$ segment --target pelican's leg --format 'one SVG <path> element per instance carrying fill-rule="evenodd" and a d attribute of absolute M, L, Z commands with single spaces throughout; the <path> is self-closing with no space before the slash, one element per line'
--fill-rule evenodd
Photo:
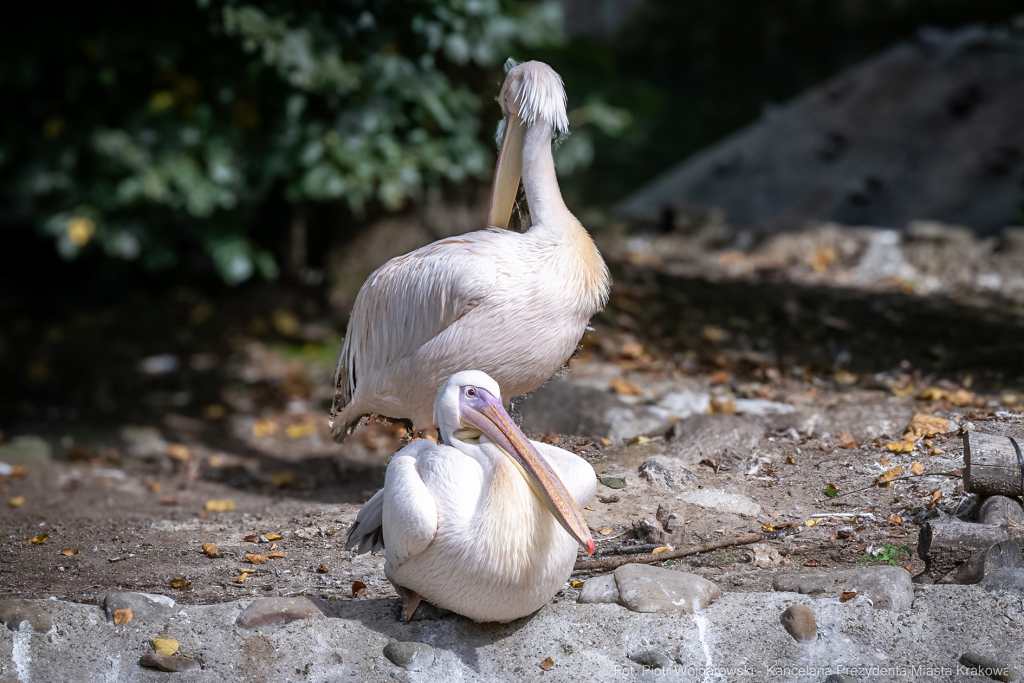
<path fill-rule="evenodd" d="M 411 621 L 414 614 L 420 603 L 423 599 L 421 595 L 412 590 L 402 587 L 398 587 L 398 591 L 403 599 L 403 605 L 402 614 L 403 620 L 407 623 Z"/>

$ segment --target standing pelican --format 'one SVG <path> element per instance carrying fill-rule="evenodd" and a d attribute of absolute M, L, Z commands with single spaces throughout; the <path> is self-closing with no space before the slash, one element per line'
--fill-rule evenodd
<path fill-rule="evenodd" d="M 553 132 L 567 130 L 566 97 L 560 76 L 545 63 L 527 62 L 510 69 L 499 98 L 506 118 L 488 209 L 488 229 L 445 239 L 386 262 L 367 279 L 356 298 L 336 374 L 336 393 L 331 414 L 333 436 L 342 441 L 362 416 L 373 412 L 391 418 L 409 418 L 419 430 L 431 426 L 435 389 L 456 371 L 476 367 L 492 376 L 507 398 L 535 390 L 562 366 L 578 343 L 591 316 L 607 302 L 610 283 L 607 267 L 586 230 L 566 208 L 558 187 L 551 147 Z M 526 233 L 506 230 L 521 176 L 533 224 Z"/>
<path fill-rule="evenodd" d="M 388 465 L 384 487 L 363 506 L 347 537 L 346 548 L 364 552 L 383 549 L 386 575 L 404 598 L 403 616 L 409 621 L 421 599 L 479 621 L 508 622 L 536 611 L 552 597 L 570 576 L 580 543 L 592 554 L 595 545 L 580 511 L 595 495 L 596 479 L 593 467 L 577 456 L 559 448 L 527 440 L 502 407 L 499 385 L 482 371 L 462 371 L 452 376 L 437 392 L 433 408 L 445 446 L 418 439 L 397 453 Z"/>

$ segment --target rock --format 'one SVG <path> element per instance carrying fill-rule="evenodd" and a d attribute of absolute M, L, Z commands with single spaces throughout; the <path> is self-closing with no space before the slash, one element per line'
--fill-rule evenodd
<path fill-rule="evenodd" d="M 705 508 L 750 517 L 754 517 L 760 514 L 762 510 L 760 506 L 749 498 L 743 495 L 717 490 L 701 489 L 684 492 L 677 497 L 680 501 L 693 504 Z"/>
<path fill-rule="evenodd" d="M 577 600 L 578 603 L 586 604 L 601 603 L 618 603 L 619 599 L 619 592 L 614 574 L 606 574 L 608 575 L 599 576 L 588 579 L 584 584 Z"/>
<path fill-rule="evenodd" d="M 806 605 L 794 605 L 787 608 L 780 616 L 780 622 L 788 633 L 799 643 L 809 643 L 815 640 L 817 632 L 816 620 L 812 609 Z"/>
<path fill-rule="evenodd" d="M 970 672 L 965 672 L 966 675 L 982 675 L 998 681 L 1013 681 L 1013 673 L 1009 666 L 1002 663 L 997 659 L 984 654 L 969 651 L 962 654 L 959 660 L 961 664 L 975 670 Z"/>
<path fill-rule="evenodd" d="M 0 460 L 10 464 L 35 464 L 49 461 L 51 457 L 51 449 L 48 443 L 39 436 L 19 436 L 12 439 L 10 443 L 0 445 Z"/>
<path fill-rule="evenodd" d="M 128 608 L 132 610 L 133 619 L 164 618 L 171 613 L 175 605 L 175 601 L 167 596 L 130 592 L 112 592 L 105 595 L 104 606 L 108 622 L 113 623 L 113 615 L 116 610 Z"/>
<path fill-rule="evenodd" d="M 0 601 L 0 621 L 12 631 L 18 631 L 22 622 L 28 621 L 34 631 L 39 632 L 48 632 L 52 627 L 52 621 L 49 615 L 42 608 L 39 601 L 20 599 L 6 599 Z"/>
<path fill-rule="evenodd" d="M 1020 568 L 1001 568 L 993 571 L 985 576 L 981 582 L 980 585 L 983 590 L 994 593 L 1001 593 L 1005 592 L 1018 593 L 1024 596 L 1024 569 Z"/>
<path fill-rule="evenodd" d="M 665 542 L 666 534 L 656 519 L 651 517 L 648 517 L 643 519 L 633 527 L 638 538 L 645 543 L 654 544 L 661 544 Z"/>
<path fill-rule="evenodd" d="M 235 622 L 238 626 L 248 629 L 269 625 L 283 625 L 299 619 L 322 618 L 324 613 L 308 598 L 301 597 L 297 598 L 271 597 L 257 599 L 252 602 L 244 609 Z"/>
<path fill-rule="evenodd" d="M 168 444 L 157 429 L 149 426 L 124 426 L 121 431 L 121 437 L 125 444 L 125 449 L 128 455 L 139 458 L 149 458 L 167 455 Z"/>
<path fill-rule="evenodd" d="M 433 664 L 435 657 L 433 648 L 421 642 L 407 641 L 391 641 L 383 648 L 383 654 L 394 664 L 410 671 L 423 671 Z"/>
<path fill-rule="evenodd" d="M 656 415 L 662 416 L 666 419 L 674 418 L 678 420 L 692 416 L 706 413 L 710 405 L 710 394 L 685 391 L 683 392 L 671 392 L 659 398 L 654 406 L 649 406 L 648 410 Z"/>
<path fill-rule="evenodd" d="M 797 409 L 790 404 L 771 401 L 764 399 L 735 399 L 736 414 L 759 416 L 786 414 L 794 413 Z"/>
<path fill-rule="evenodd" d="M 673 513 L 669 515 L 668 519 L 665 523 L 665 527 L 668 532 L 673 535 L 683 530 L 684 529 L 685 521 L 683 515 L 677 513 Z"/>
<path fill-rule="evenodd" d="M 649 667 L 653 669 L 662 669 L 669 668 L 672 664 L 672 659 L 662 652 L 655 650 L 646 650 L 627 656 L 630 660 L 645 667 Z"/>
<path fill-rule="evenodd" d="M 843 591 L 854 591 L 869 598 L 875 609 L 885 609 L 897 612 L 909 610 L 912 606 L 914 598 L 914 591 L 909 572 L 902 568 L 886 565 L 819 574 L 789 574 L 776 577 L 773 583 L 773 590 L 795 592 L 813 596 L 836 597 Z"/>
<path fill-rule="evenodd" d="M 180 654 L 168 655 L 156 653 L 147 653 L 140 658 L 139 663 L 141 667 L 151 668 L 166 672 L 178 672 L 185 671 L 198 667 L 198 662 L 194 659 Z"/>
<path fill-rule="evenodd" d="M 683 464 L 687 466 L 698 464 L 702 459 L 712 459 L 722 464 L 729 462 L 735 463 L 746 460 L 764 435 L 764 428 L 740 417 L 726 414 L 704 414 L 692 416 L 673 424 L 664 455 L 681 459 Z"/>
<path fill-rule="evenodd" d="M 646 613 L 691 613 L 705 608 L 721 596 L 721 591 L 717 585 L 697 575 L 674 571 L 668 569 L 639 564 L 627 564 L 616 569 L 614 575 L 619 595 L 619 603 L 632 611 Z"/>
<path fill-rule="evenodd" d="M 652 484 L 675 490 L 679 490 L 696 481 L 694 474 L 686 468 L 681 459 L 658 455 L 649 458 L 639 467 L 640 478 Z"/>

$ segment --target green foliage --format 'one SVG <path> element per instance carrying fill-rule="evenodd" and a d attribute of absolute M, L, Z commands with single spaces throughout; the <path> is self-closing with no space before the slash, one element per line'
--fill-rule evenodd
<path fill-rule="evenodd" d="M 36 9 L 37 16 L 18 31 L 3 31 L 0 52 L 0 86 L 5 94 L 5 125 L 0 132 L 0 189 L 4 200 L 55 240 L 58 251 L 69 260 L 90 249 L 159 269 L 175 266 L 188 244 L 199 244 L 227 283 L 243 282 L 255 273 L 274 278 L 278 269 L 271 251 L 254 239 L 253 229 L 267 200 L 277 192 L 288 202 L 343 202 L 358 214 L 373 201 L 392 211 L 442 184 L 487 177 L 493 154 L 481 128 L 482 97 L 469 86 L 514 50 L 554 44 L 560 39 L 560 13 L 555 4 L 527 4 L 512 0 L 352 0 L 330 4 L 199 0 L 196 6 L 162 0 L 135 13 L 72 6 Z M 107 12 L 98 22 L 90 13 Z"/>
<path fill-rule="evenodd" d="M 899 566 L 898 558 L 901 551 L 906 552 L 908 556 L 912 557 L 912 550 L 908 545 L 896 546 L 884 542 L 882 548 L 871 552 L 867 552 L 860 562 L 865 565 L 875 561 L 879 561 L 884 562 L 892 566 Z"/>

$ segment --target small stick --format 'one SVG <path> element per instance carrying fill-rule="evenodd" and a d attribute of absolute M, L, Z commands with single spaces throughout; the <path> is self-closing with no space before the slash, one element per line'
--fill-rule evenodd
<path fill-rule="evenodd" d="M 767 540 L 777 540 L 786 536 L 799 533 L 803 528 L 798 526 L 777 531 L 735 537 L 728 539 L 661 553 L 614 557 L 605 559 L 576 561 L 573 572 L 588 571 L 598 569 L 613 569 L 626 564 L 635 563 L 651 563 L 691 556 L 735 545 L 745 545 Z"/>
<path fill-rule="evenodd" d="M 662 547 L 666 544 L 642 544 L 632 546 L 626 545 L 607 548 L 598 548 L 595 553 L 597 555 L 625 555 L 650 554 L 655 548 Z"/>

